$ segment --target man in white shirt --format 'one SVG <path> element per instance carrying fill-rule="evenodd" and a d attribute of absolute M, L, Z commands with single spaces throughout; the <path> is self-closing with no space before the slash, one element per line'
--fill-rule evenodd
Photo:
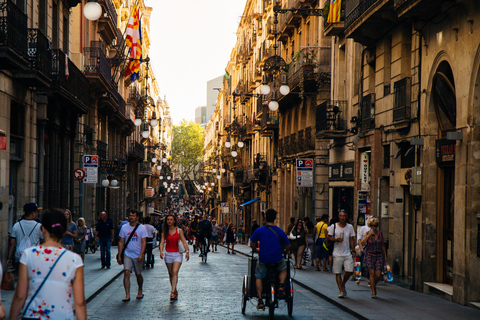
<path fill-rule="evenodd" d="M 147 233 L 146 248 L 146 267 L 147 269 L 151 267 L 152 269 L 154 266 L 154 256 L 152 253 L 154 242 L 156 231 L 156 229 L 150 224 L 151 220 L 151 218 L 149 217 L 145 217 L 144 221 L 144 225 L 146 229 Z"/>
<path fill-rule="evenodd" d="M 137 279 L 138 291 L 136 299 L 142 299 L 144 295 L 142 290 L 143 286 L 143 277 L 141 274 L 143 263 L 144 254 L 146 249 L 146 243 L 147 233 L 145 226 L 138 224 L 139 214 L 137 210 L 132 209 L 129 213 L 129 224 L 122 227 L 119 236 L 120 240 L 118 246 L 118 251 L 117 262 L 124 265 L 124 285 L 126 296 L 122 301 L 126 302 L 130 301 L 130 277 L 132 270 L 134 271 Z M 125 246 L 123 261 L 122 260 L 122 252 Z M 133 235 L 129 242 L 128 240 L 133 231 Z"/>
<path fill-rule="evenodd" d="M 353 273 L 355 265 L 354 261 L 355 257 L 355 232 L 353 226 L 347 223 L 347 213 L 342 209 L 339 213 L 339 222 L 334 225 L 329 226 L 327 229 L 328 234 L 327 236 L 329 240 L 335 242 L 333 253 L 333 266 L 332 271 L 336 276 L 336 280 L 339 291 L 339 298 L 343 298 L 348 295 L 345 286 L 348 280 Z M 346 271 L 344 277 L 342 280 L 342 265 Z"/>
<path fill-rule="evenodd" d="M 43 237 L 41 229 L 41 223 L 37 222 L 39 208 L 36 203 L 28 203 L 24 205 L 24 210 L 25 214 L 23 219 L 15 223 L 10 234 L 10 241 L 8 253 L 7 265 L 11 267 L 13 266 L 15 260 L 15 266 L 17 266 L 20 257 L 24 249 L 27 248 L 20 248 L 21 244 L 24 247 L 25 245 L 21 243 L 25 236 L 29 238 L 30 246 L 34 246 L 38 245 Z M 11 258 L 15 247 L 16 253 L 14 259 Z"/>

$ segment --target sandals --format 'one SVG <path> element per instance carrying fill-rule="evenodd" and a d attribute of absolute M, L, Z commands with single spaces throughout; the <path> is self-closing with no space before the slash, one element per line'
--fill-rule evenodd
<path fill-rule="evenodd" d="M 170 301 L 174 301 L 178 299 L 178 291 L 172 291 L 170 297 Z"/>

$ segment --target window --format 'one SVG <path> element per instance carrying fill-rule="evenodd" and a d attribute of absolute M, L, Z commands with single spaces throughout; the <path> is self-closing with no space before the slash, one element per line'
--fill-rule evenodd
<path fill-rule="evenodd" d="M 411 86 L 411 78 L 405 78 L 401 80 L 394 83 L 394 98 L 393 117 L 393 121 L 400 121 L 409 119 L 411 116 L 411 96 L 410 92 Z"/>
<path fill-rule="evenodd" d="M 375 94 L 370 94 L 362 98 L 361 103 L 361 111 L 360 109 L 361 115 L 361 128 L 363 132 L 370 130 L 375 128 Z"/>

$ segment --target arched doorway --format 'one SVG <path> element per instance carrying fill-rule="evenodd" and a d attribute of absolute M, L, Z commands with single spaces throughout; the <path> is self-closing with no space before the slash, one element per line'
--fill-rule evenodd
<path fill-rule="evenodd" d="M 455 86 L 453 75 L 450 65 L 446 61 L 442 61 L 439 65 L 433 78 L 432 87 L 432 96 L 438 123 L 438 137 L 436 145 L 437 151 L 438 179 L 437 190 L 437 194 L 439 201 L 437 201 L 437 242 L 438 248 L 437 281 L 453 285 L 453 265 L 454 259 L 453 255 L 454 243 L 454 223 L 455 199 L 454 195 L 455 183 L 455 150 L 456 140 L 451 141 L 446 139 L 447 132 L 456 130 L 456 112 L 457 114 Z"/>

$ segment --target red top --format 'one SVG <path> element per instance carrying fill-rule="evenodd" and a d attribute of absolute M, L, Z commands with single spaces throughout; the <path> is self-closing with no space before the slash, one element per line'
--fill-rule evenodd
<path fill-rule="evenodd" d="M 173 236 L 169 233 L 167 238 L 166 241 L 166 245 L 165 250 L 168 252 L 177 252 L 179 251 L 178 246 L 179 237 L 178 228 L 176 228 L 176 231 L 174 235 Z"/>

